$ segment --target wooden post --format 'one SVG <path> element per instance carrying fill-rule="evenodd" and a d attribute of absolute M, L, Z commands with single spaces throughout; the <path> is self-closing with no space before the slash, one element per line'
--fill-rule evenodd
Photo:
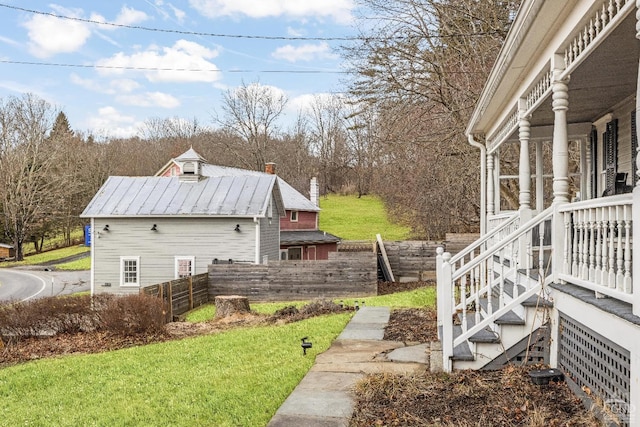
<path fill-rule="evenodd" d="M 189 303 L 190 309 L 193 309 L 194 308 L 193 301 L 193 280 L 192 276 L 190 276 L 188 277 L 189 287 Z"/>
<path fill-rule="evenodd" d="M 442 340 L 442 333 L 441 328 L 443 324 L 444 315 L 443 310 L 443 290 L 444 286 L 442 274 L 443 257 L 444 249 L 441 245 L 436 250 L 436 275 L 437 289 L 436 293 L 437 311 L 437 324 L 438 338 Z"/>
<path fill-rule="evenodd" d="M 443 259 L 441 276 L 443 281 L 442 296 L 443 325 L 442 326 L 442 346 L 443 368 L 444 372 L 452 372 L 453 342 L 453 297 L 452 274 L 452 270 L 450 262 L 451 256 L 450 252 L 445 252 L 442 257 Z"/>
<path fill-rule="evenodd" d="M 172 283 L 170 282 L 168 282 L 168 293 L 167 293 L 169 308 L 169 317 L 173 322 L 173 307 L 172 288 Z"/>

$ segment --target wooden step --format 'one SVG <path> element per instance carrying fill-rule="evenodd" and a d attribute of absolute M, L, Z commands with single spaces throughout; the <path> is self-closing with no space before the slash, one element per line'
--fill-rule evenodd
<path fill-rule="evenodd" d="M 524 319 L 523 319 L 511 310 L 496 319 L 493 323 L 503 325 L 524 325 L 525 323 Z M 488 302 L 487 298 L 480 298 L 480 305 L 485 312 L 488 312 Z M 492 306 L 497 308 L 493 310 L 496 311 L 499 305 L 499 298 L 496 296 L 492 296 Z"/>
<path fill-rule="evenodd" d="M 500 339 L 496 333 L 488 327 L 487 327 L 477 332 L 469 338 L 469 341 L 476 343 L 499 343 Z M 470 329 L 475 326 L 475 312 L 467 312 L 467 329 Z M 462 335 L 462 327 L 459 325 L 454 325 L 453 335 L 454 333 L 454 339 Z M 461 317 L 459 312 L 457 315 L 460 322 L 462 321 Z"/>

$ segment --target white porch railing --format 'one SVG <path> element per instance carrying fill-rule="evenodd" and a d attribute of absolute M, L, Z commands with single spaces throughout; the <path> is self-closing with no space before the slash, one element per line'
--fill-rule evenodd
<path fill-rule="evenodd" d="M 481 237 L 454 256 L 448 256 L 447 261 L 454 270 L 464 267 L 465 264 L 470 262 L 484 250 L 490 246 L 515 230 L 519 222 L 519 212 L 510 212 L 510 216 L 504 215 L 493 217 L 501 220 L 494 222 L 494 226 L 488 233 Z M 445 318 L 443 298 L 439 298 L 445 291 L 443 287 L 445 282 L 441 278 L 444 250 L 439 246 L 436 251 L 437 252 L 436 265 L 437 287 L 437 317 L 438 333 L 441 334 L 441 327 Z M 470 273 L 469 282 L 475 284 L 477 281 L 476 275 L 481 276 L 485 272 L 479 270 Z M 467 278 L 465 277 L 465 283 Z"/>
<path fill-rule="evenodd" d="M 597 295 L 604 295 L 633 304 L 632 257 L 632 193 L 563 205 L 558 211 L 564 215 L 565 232 L 563 262 L 558 279 L 595 291 Z"/>
<path fill-rule="evenodd" d="M 445 370 L 451 370 L 451 360 L 455 346 L 467 341 L 471 336 L 493 323 L 496 319 L 509 311 L 531 296 L 539 292 L 546 276 L 545 265 L 550 259 L 551 248 L 544 245 L 544 236 L 549 234 L 553 209 L 550 207 L 477 255 L 473 250 L 465 253 L 476 254 L 465 263 L 465 256 L 460 254 L 453 258 L 447 253 L 439 253 L 437 262 L 438 286 L 438 315 L 442 330 L 441 334 L 444 366 Z M 479 249 L 485 243 L 516 222 L 514 218 L 480 239 L 475 246 Z M 534 252 L 537 252 L 537 260 L 538 280 L 525 280 L 520 284 L 516 278 L 518 270 L 522 269 L 526 278 L 531 277 Z M 456 312 L 459 316 L 463 333 L 454 339 L 452 317 Z M 506 278 L 511 278 L 514 284 L 510 298 L 505 297 Z M 527 256 L 520 256 L 519 252 L 520 248 L 527 248 Z M 486 297 L 486 307 L 481 311 L 481 301 Z M 522 285 L 525 289 L 520 295 L 518 285 Z M 469 321 L 469 316 L 474 316 L 473 320 Z M 473 344 L 469 344 L 473 353 Z"/>

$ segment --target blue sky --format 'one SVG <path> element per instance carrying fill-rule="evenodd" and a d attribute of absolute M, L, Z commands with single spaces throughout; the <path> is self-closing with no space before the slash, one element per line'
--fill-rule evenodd
<path fill-rule="evenodd" d="M 198 120 L 201 125 L 213 125 L 212 116 L 220 110 L 220 103 L 226 90 L 255 82 L 285 93 L 289 100 L 286 118 L 292 122 L 300 107 L 308 103 L 313 94 L 342 92 L 341 60 L 334 48 L 345 42 L 321 39 L 353 36 L 352 18 L 354 0 L 160 0 L 100 1 L 62 0 L 51 2 L 32 0 L 0 0 L 0 97 L 17 96 L 27 92 L 34 93 L 66 113 L 74 129 L 91 132 L 100 137 L 125 137 L 135 135 L 147 118 L 179 117 Z M 177 32 L 192 32 L 223 35 L 281 37 L 285 39 L 273 39 L 182 34 Z M 130 28 L 135 26 L 172 31 L 152 31 Z M 75 65 L 65 66 L 17 64 L 34 63 Z M 119 25 L 100 25 L 86 20 Z M 50 14 L 78 19 L 60 19 Z M 310 38 L 306 40 L 286 39 L 293 37 Z M 203 70 L 208 71 L 180 71 L 176 69 Z M 94 65 L 116 68 L 93 68 Z M 323 71 L 308 74 L 302 71 Z M 121 67 L 148 69 L 132 70 Z"/>

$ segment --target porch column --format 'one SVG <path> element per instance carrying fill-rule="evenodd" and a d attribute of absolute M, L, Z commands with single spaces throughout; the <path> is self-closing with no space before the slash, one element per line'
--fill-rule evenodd
<path fill-rule="evenodd" d="M 537 213 L 543 212 L 544 208 L 544 162 L 543 145 L 543 141 L 539 140 L 536 143 L 536 158 L 535 162 L 536 166 L 536 207 Z"/>
<path fill-rule="evenodd" d="M 632 220 L 634 225 L 633 230 L 633 239 L 636 243 L 640 242 L 640 146 L 636 154 L 637 176 L 635 179 L 635 185 L 633 191 Z M 633 292 L 633 305 L 632 310 L 634 315 L 640 316 L 640 286 L 636 285 L 640 277 L 640 251 L 635 251 L 636 255 L 633 260 L 632 275 L 634 279 Z M 636 102 L 636 124 L 639 123 L 640 115 L 640 63 L 639 65 Z M 636 38 L 640 39 L 640 0 L 636 0 Z M 640 355 L 637 355 L 637 366 L 640 370 Z M 636 133 L 640 136 L 640 127 L 636 125 Z M 638 385 L 636 390 L 637 392 L 636 396 L 640 395 L 640 385 Z"/>
<path fill-rule="evenodd" d="M 562 70 L 554 70 L 554 80 L 552 86 L 553 93 L 552 98 L 552 107 L 554 114 L 553 141 L 552 157 L 553 163 L 553 200 L 554 204 L 569 202 L 568 158 L 568 142 L 567 119 L 567 112 L 569 104 L 568 97 L 568 81 L 564 80 L 560 80 L 559 75 Z"/>
<path fill-rule="evenodd" d="M 519 169 L 519 210 L 520 224 L 524 224 L 532 218 L 531 205 L 531 178 L 530 155 L 529 142 L 530 144 L 530 117 L 525 115 L 526 107 L 525 100 L 520 99 L 519 119 L 519 138 L 520 146 Z M 528 264 L 528 254 L 527 239 L 519 239 L 518 256 L 518 263 L 522 268 Z"/>
<path fill-rule="evenodd" d="M 552 158 L 553 166 L 553 214 L 551 234 L 553 247 L 551 265 L 552 279 L 556 284 L 563 283 L 559 278 L 559 273 L 564 271 L 565 233 L 566 233 L 564 215 L 559 211 L 559 207 L 569 201 L 568 154 L 568 138 L 567 111 L 569 106 L 568 79 L 564 80 L 560 77 L 563 70 L 559 65 L 564 64 L 563 59 L 556 55 L 552 62 L 553 75 L 552 90 L 552 108 L 554 115 Z"/>
<path fill-rule="evenodd" d="M 529 117 L 524 116 L 522 109 L 519 124 L 520 157 L 519 160 L 519 206 L 520 210 L 529 210 L 531 207 L 531 179 L 530 156 L 529 148 L 530 130 L 530 124 Z"/>
<path fill-rule="evenodd" d="M 488 153 L 487 156 L 487 215 L 495 215 L 495 189 L 494 166 L 494 156 L 492 153 Z"/>

